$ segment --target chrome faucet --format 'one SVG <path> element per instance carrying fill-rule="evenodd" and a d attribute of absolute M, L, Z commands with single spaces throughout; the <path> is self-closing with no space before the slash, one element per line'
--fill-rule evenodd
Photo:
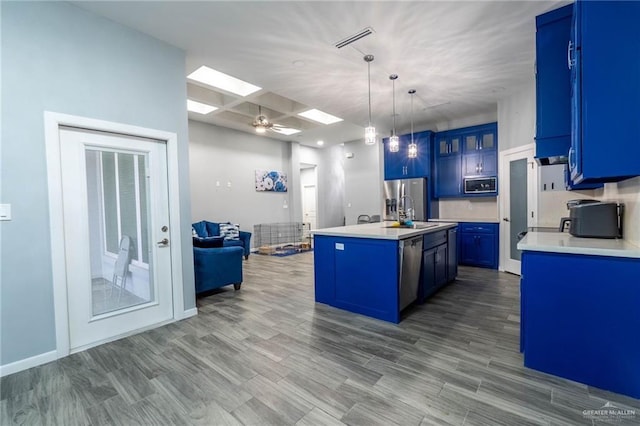
<path fill-rule="evenodd" d="M 400 219 L 403 215 L 405 220 L 408 217 L 409 220 L 413 221 L 414 207 L 414 201 L 411 197 L 407 195 L 403 195 L 400 199 L 398 205 L 398 222 L 402 224 L 405 221 Z M 403 201 L 405 198 L 411 201 L 411 207 L 409 208 L 406 207 L 406 200 L 403 205 Z M 399 206 L 402 205 L 402 208 Z"/>

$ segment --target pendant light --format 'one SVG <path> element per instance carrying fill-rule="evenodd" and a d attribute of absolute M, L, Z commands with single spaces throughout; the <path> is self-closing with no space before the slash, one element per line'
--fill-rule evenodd
<path fill-rule="evenodd" d="M 413 119 L 413 102 L 414 94 L 416 93 L 416 89 L 412 89 L 408 92 L 411 96 L 411 143 L 409 144 L 408 151 L 408 157 L 411 158 L 417 158 L 417 145 L 414 140 Z"/>
<path fill-rule="evenodd" d="M 395 81 L 399 76 L 395 74 L 393 74 L 388 77 L 392 80 L 393 92 L 393 127 L 389 141 L 389 152 L 399 152 L 399 137 L 396 133 L 396 120 L 395 97 Z"/>
<path fill-rule="evenodd" d="M 376 131 L 375 127 L 371 124 L 371 98 L 370 75 L 370 63 L 374 60 L 374 56 L 369 54 L 364 56 L 364 60 L 368 65 L 368 97 L 369 125 L 365 129 L 365 144 L 370 145 L 374 145 L 376 141 Z"/>

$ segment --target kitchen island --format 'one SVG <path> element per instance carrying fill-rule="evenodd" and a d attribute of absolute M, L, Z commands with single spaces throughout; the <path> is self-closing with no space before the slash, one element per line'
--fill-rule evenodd
<path fill-rule="evenodd" d="M 524 354 L 524 363 L 527 367 L 640 399 L 640 340 L 638 336 L 640 328 L 640 248 L 622 239 L 579 238 L 560 232 L 529 232 L 517 246 L 522 251 L 521 302 L 521 350 Z"/>
<path fill-rule="evenodd" d="M 400 321 L 400 311 L 416 301 L 421 302 L 443 285 L 455 278 L 457 261 L 455 254 L 455 232 L 457 223 L 445 223 L 416 222 L 415 227 L 405 228 L 392 227 L 392 222 L 381 222 L 313 230 L 314 250 L 315 301 L 353 312 L 396 323 Z"/>

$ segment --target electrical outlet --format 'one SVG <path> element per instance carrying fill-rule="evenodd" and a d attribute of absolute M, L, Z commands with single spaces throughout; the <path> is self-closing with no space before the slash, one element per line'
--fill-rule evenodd
<path fill-rule="evenodd" d="M 216 181 L 216 182 L 215 186 L 218 187 L 220 187 L 221 183 L 220 185 L 220 181 Z"/>
<path fill-rule="evenodd" d="M 228 181 L 227 183 L 227 187 L 229 187 L 229 189 L 232 185 L 231 181 Z"/>

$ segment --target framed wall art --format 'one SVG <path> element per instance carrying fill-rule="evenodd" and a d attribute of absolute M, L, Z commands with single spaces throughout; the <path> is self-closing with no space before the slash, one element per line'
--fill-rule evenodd
<path fill-rule="evenodd" d="M 255 185 L 256 191 L 283 192 L 287 192 L 287 177 L 286 173 L 275 171 L 259 170 L 255 170 Z"/>

